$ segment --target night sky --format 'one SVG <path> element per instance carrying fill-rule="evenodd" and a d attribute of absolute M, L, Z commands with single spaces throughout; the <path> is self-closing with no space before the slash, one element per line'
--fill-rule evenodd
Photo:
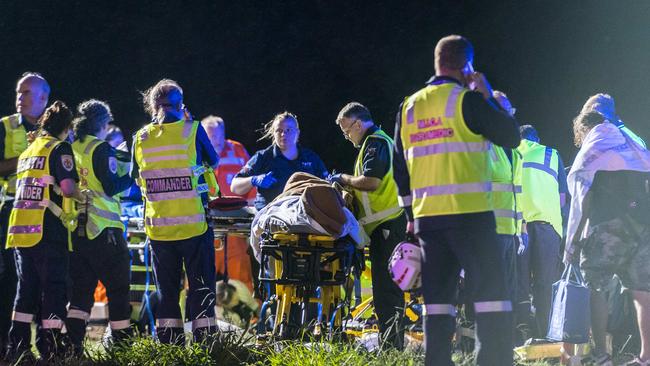
<path fill-rule="evenodd" d="M 130 134 L 149 120 L 143 112 L 139 93 L 165 76 L 177 80 L 185 90 L 185 103 L 197 118 L 216 113 L 226 120 L 228 137 L 243 142 L 251 153 L 268 145 L 267 141 L 257 142 L 259 126 L 286 109 L 299 116 L 302 143 L 319 153 L 330 170 L 351 171 L 356 151 L 342 136 L 334 121 L 339 109 L 348 101 L 357 100 L 370 108 L 375 120 L 392 135 L 396 111 L 403 98 L 420 88 L 433 72 L 433 47 L 440 37 L 457 32 L 471 39 L 476 49 L 474 68 L 485 73 L 494 88 L 506 92 L 517 109 L 519 123 L 530 123 L 538 127 L 543 143 L 558 148 L 569 166 L 577 150 L 572 145 L 571 121 L 589 95 L 600 91 L 612 94 L 616 100 L 618 112 L 627 125 L 644 138 L 650 137 L 650 127 L 646 120 L 650 110 L 650 1 L 401 1 L 397 2 L 325 1 L 126 1 L 100 2 L 78 1 L 3 1 L 0 5 L 0 64 L 0 114 L 14 114 L 15 83 L 22 71 L 40 71 L 52 85 L 51 100 L 60 99 L 73 106 L 90 97 L 105 100 L 111 105 L 117 124 Z"/>

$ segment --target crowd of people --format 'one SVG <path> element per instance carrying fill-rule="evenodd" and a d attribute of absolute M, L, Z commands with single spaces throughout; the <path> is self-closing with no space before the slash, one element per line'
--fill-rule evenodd
<path fill-rule="evenodd" d="M 628 129 L 616 115 L 613 97 L 602 93 L 589 98 L 573 122 L 575 141 L 580 150 L 568 173 L 557 150 L 542 144 L 533 125 L 520 125 L 506 93 L 493 89 L 485 76 L 473 69 L 474 49 L 465 37 L 454 35 L 441 38 L 434 49 L 435 75 L 399 106 L 393 138 L 381 129 L 366 106 L 353 101 L 344 106 L 334 120 L 343 136 L 360 150 L 350 174 L 330 172 L 315 151 L 301 145 L 298 116 L 288 112 L 280 113 L 264 126 L 262 139 L 270 139 L 272 144 L 250 157 L 242 144 L 226 138 L 225 121 L 214 115 L 197 122 L 183 103 L 183 88 L 173 80 L 163 79 L 143 93 L 144 108 L 153 121 L 135 132 L 130 152 L 106 102 L 89 99 L 73 110 L 60 100 L 49 104 L 50 85 L 40 73 L 27 72 L 16 82 L 16 113 L 0 120 L 0 171 L 1 181 L 0 344 L 8 362 L 31 356 L 32 322 L 37 323 L 36 347 L 44 360 L 70 353 L 81 355 L 98 279 L 106 287 L 112 343 L 127 342 L 132 335 L 129 299 L 129 257 L 119 199 L 136 184 L 144 202 L 144 227 L 151 249 L 158 301 L 155 312 L 157 338 L 161 343 L 185 344 L 184 319 L 190 319 L 194 342 L 200 342 L 216 330 L 215 284 L 227 261 L 234 264 L 229 274 L 252 289 L 260 265 L 250 258 L 246 238 L 228 234 L 229 258 L 215 256 L 214 232 L 206 218 L 206 204 L 219 188 L 224 195 L 239 195 L 259 211 L 275 199 L 295 172 L 305 172 L 351 191 L 355 200 L 355 216 L 370 240 L 369 257 L 372 264 L 372 290 L 381 338 L 388 346 L 403 349 L 404 294 L 391 278 L 387 265 L 396 246 L 408 237 L 418 239 L 421 255 L 425 365 L 450 365 L 460 282 L 476 323 L 476 364 L 501 366 L 513 364 L 513 346 L 531 337 L 545 338 L 549 325 L 553 283 L 560 278 L 562 264 L 579 266 L 591 291 L 592 364 L 612 365 L 606 346 L 607 305 L 603 288 L 615 273 L 633 294 L 641 340 L 641 353 L 630 365 L 650 365 L 650 247 L 648 240 L 650 154 L 641 138 Z M 185 317 L 181 314 L 179 285 L 185 271 L 188 287 Z"/>

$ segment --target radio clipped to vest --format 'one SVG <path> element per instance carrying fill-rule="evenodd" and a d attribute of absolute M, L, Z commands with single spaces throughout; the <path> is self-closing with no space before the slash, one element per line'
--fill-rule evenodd
<path fill-rule="evenodd" d="M 192 169 L 195 176 L 203 175 L 205 182 L 206 183 L 198 184 L 197 189 L 198 193 L 203 193 L 207 192 L 210 197 L 221 197 L 221 193 L 218 185 L 214 171 L 212 168 L 201 165 L 197 165 Z"/>

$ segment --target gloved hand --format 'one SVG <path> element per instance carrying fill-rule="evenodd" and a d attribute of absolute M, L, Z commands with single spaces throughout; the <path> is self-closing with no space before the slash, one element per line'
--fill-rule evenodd
<path fill-rule="evenodd" d="M 256 187 L 265 189 L 269 188 L 274 185 L 277 181 L 278 180 L 273 177 L 273 172 L 269 172 L 269 173 L 259 175 L 251 177 L 251 184 Z"/>
<path fill-rule="evenodd" d="M 337 183 L 343 185 L 344 185 L 342 179 L 342 173 L 338 173 L 334 174 L 329 174 L 327 178 L 325 179 L 330 183 Z"/>
<path fill-rule="evenodd" d="M 529 238 L 527 233 L 523 233 L 519 236 L 518 237 L 519 241 L 519 245 L 517 253 L 520 256 L 524 254 L 528 248 L 529 242 Z"/>

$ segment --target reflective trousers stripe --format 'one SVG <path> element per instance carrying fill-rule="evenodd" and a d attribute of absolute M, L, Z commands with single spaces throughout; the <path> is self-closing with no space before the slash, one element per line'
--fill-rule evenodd
<path fill-rule="evenodd" d="M 451 304 L 425 304 L 423 310 L 423 315 L 449 315 L 453 317 L 457 316 L 456 315 L 456 308 Z"/>
<path fill-rule="evenodd" d="M 402 209 L 399 207 L 393 207 L 386 210 L 380 211 L 363 217 L 358 220 L 359 224 L 366 225 L 370 223 L 377 222 L 392 216 Z"/>
<path fill-rule="evenodd" d="M 484 302 L 476 302 L 474 305 L 476 313 L 495 312 L 508 312 L 512 311 L 512 305 L 510 301 L 486 301 Z"/>
<path fill-rule="evenodd" d="M 33 321 L 34 315 L 35 314 L 31 314 L 14 311 L 12 314 L 12 320 L 15 321 L 25 323 L 30 323 Z"/>
<path fill-rule="evenodd" d="M 506 192 L 521 193 L 522 191 L 521 185 L 517 185 L 505 183 L 492 183 L 492 190 L 498 192 Z"/>
<path fill-rule="evenodd" d="M 162 319 L 157 319 L 156 324 L 157 327 L 162 328 L 183 328 L 183 323 L 182 319 L 172 318 L 160 318 Z"/>
<path fill-rule="evenodd" d="M 151 226 L 170 226 L 186 224 L 190 224 L 197 223 L 205 221 L 205 214 L 196 214 L 196 215 L 173 217 L 154 218 L 146 217 L 145 220 L 146 225 Z"/>
<path fill-rule="evenodd" d="M 110 326 L 112 330 L 120 330 L 129 328 L 131 324 L 129 319 L 125 319 L 125 320 L 114 321 L 110 321 Z"/>
<path fill-rule="evenodd" d="M 189 158 L 187 154 L 178 154 L 174 155 L 170 155 L 152 156 L 144 156 L 143 158 L 144 162 L 149 163 L 151 163 L 163 161 L 174 161 L 176 160 L 186 162 Z"/>
<path fill-rule="evenodd" d="M 62 320 L 58 319 L 43 319 L 42 322 L 42 328 L 45 329 L 60 329 L 63 327 L 64 323 Z"/>
<path fill-rule="evenodd" d="M 167 145 L 148 148 L 142 149 L 142 152 L 145 154 L 155 153 L 167 151 L 186 151 L 188 148 L 188 146 L 184 144 L 177 144 L 173 145 Z"/>
<path fill-rule="evenodd" d="M 398 203 L 400 207 L 404 207 L 411 206 L 412 204 L 412 196 L 410 195 L 406 196 L 398 196 Z"/>
<path fill-rule="evenodd" d="M 67 317 L 69 318 L 78 319 L 86 321 L 88 321 L 90 317 L 90 313 L 77 309 L 72 309 L 72 308 L 68 310 Z"/>
<path fill-rule="evenodd" d="M 439 143 L 422 146 L 415 146 L 406 150 L 405 155 L 406 160 L 410 160 L 414 158 L 431 155 L 448 153 L 469 152 L 484 152 L 489 150 L 491 145 L 489 142 L 448 142 L 444 143 Z"/>
<path fill-rule="evenodd" d="M 193 320 L 192 323 L 192 329 L 193 331 L 197 329 L 214 327 L 216 326 L 215 319 L 214 317 L 204 317 L 206 318 L 201 318 Z"/>
<path fill-rule="evenodd" d="M 481 182 L 477 183 L 454 184 L 431 186 L 419 188 L 414 190 L 414 195 L 416 199 L 431 195 L 445 195 L 452 194 L 471 193 L 490 192 L 492 184 L 491 182 Z"/>
<path fill-rule="evenodd" d="M 191 168 L 161 168 L 163 169 L 145 170 L 140 172 L 141 177 L 145 179 L 163 178 L 170 177 L 177 177 L 190 176 L 193 174 Z"/>

